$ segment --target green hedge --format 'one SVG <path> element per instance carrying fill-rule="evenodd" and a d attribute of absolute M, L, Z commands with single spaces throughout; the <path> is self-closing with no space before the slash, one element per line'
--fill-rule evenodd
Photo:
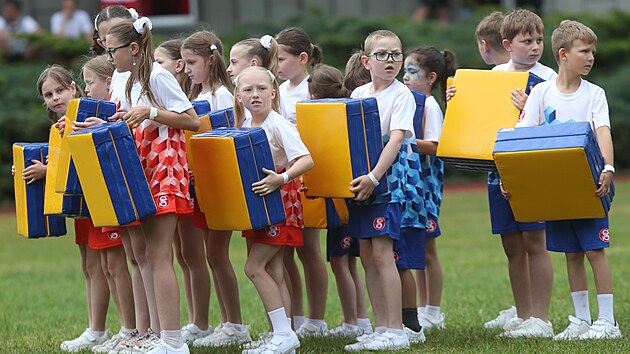
<path fill-rule="evenodd" d="M 439 48 L 447 48 L 455 52 L 460 68 L 487 68 L 479 56 L 473 35 L 477 22 L 491 10 L 485 7 L 469 17 L 459 20 L 446 28 L 431 22 L 419 24 L 404 17 L 381 18 L 351 16 L 332 18 L 315 9 L 309 10 L 284 24 L 261 22 L 245 24 L 235 31 L 222 37 L 226 49 L 240 39 L 265 34 L 274 34 L 286 26 L 300 26 L 309 33 L 313 41 L 323 48 L 325 63 L 343 68 L 352 49 L 361 47 L 364 39 L 369 32 L 378 29 L 391 29 L 400 36 L 405 46 L 434 45 Z M 60 63 L 76 70 L 77 57 L 87 54 L 88 44 L 83 40 L 63 41 L 49 35 L 29 37 L 39 54 L 39 62 L 12 64 L 0 63 L 0 171 L 6 171 L 5 177 L 0 179 L 0 203 L 10 203 L 12 196 L 12 182 L 8 175 L 11 163 L 11 143 L 18 141 L 46 141 L 49 125 L 43 105 L 37 94 L 35 85 L 37 77 L 48 63 Z M 556 67 L 550 48 L 550 35 L 556 25 L 564 18 L 578 19 L 592 27 L 599 37 L 596 65 L 587 79 L 603 87 L 606 91 L 610 109 L 616 155 L 616 167 L 620 169 L 630 169 L 630 155 L 621 153 L 630 150 L 630 108 L 627 104 L 627 79 L 630 75 L 630 65 L 625 59 L 630 53 L 630 13 L 613 12 L 605 16 L 597 17 L 589 14 L 565 16 L 561 14 L 550 15 L 544 18 L 546 27 L 545 39 L 546 51 L 541 61 L 548 66 Z M 451 179 L 484 178 L 479 173 L 449 173 Z M 77 77 L 76 83 L 83 82 Z"/>

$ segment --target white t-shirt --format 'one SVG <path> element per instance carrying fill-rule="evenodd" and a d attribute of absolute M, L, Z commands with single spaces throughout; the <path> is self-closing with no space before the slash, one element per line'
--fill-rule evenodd
<path fill-rule="evenodd" d="M 441 109 L 439 105 L 434 96 L 426 97 L 425 104 L 425 118 L 423 135 L 422 139 L 426 141 L 439 142 L 440 137 L 444 120 L 443 114 Z"/>
<path fill-rule="evenodd" d="M 571 122 L 589 122 L 594 131 L 602 126 L 606 126 L 610 127 L 609 110 L 604 90 L 600 87 L 582 79 L 579 87 L 575 92 L 568 94 L 563 93 L 558 90 L 555 80 L 543 82 L 535 86 L 531 92 L 517 123 L 516 127 L 533 126 Z"/>
<path fill-rule="evenodd" d="M 543 79 L 547 81 L 555 79 L 557 77 L 557 73 L 552 69 L 538 62 L 528 71 Z M 513 72 L 515 71 L 512 64 L 511 58 L 507 63 L 497 65 L 491 70 L 502 71 L 508 71 Z"/>
<path fill-rule="evenodd" d="M 24 33 L 28 34 L 36 32 L 39 28 L 39 25 L 35 19 L 27 15 L 19 17 L 15 23 L 11 24 L 7 23 L 3 17 L 0 17 L 0 31 L 6 31 L 12 33 Z"/>
<path fill-rule="evenodd" d="M 149 85 L 158 104 L 161 108 L 178 113 L 181 113 L 193 107 L 181 88 L 175 77 L 167 70 L 161 67 L 158 63 L 154 63 L 150 77 Z M 142 86 L 140 82 L 134 82 L 131 92 L 131 107 L 142 106 L 155 106 L 149 100 L 147 96 L 140 96 Z M 146 120 L 142 124 L 151 122 Z"/>
<path fill-rule="evenodd" d="M 377 101 L 381 125 L 381 134 L 384 136 L 389 136 L 392 130 L 401 130 L 405 131 L 405 138 L 414 138 L 413 117 L 415 113 L 416 105 L 413 95 L 407 86 L 395 79 L 390 86 L 376 94 L 369 93 L 373 82 L 368 83 L 357 88 L 351 94 L 351 98 L 360 98 L 375 97 Z"/>
<path fill-rule="evenodd" d="M 278 113 L 272 110 L 260 127 L 265 130 L 270 147 L 273 159 L 275 165 L 281 168 L 288 169 L 291 161 L 301 156 L 310 155 L 308 150 L 302 141 L 296 127 Z M 252 119 L 248 119 L 243 122 L 243 127 L 251 127 Z"/>
<path fill-rule="evenodd" d="M 112 76 L 110 87 L 110 101 L 116 104 L 117 111 L 121 111 L 128 112 L 131 108 L 131 104 L 127 101 L 125 93 L 126 84 L 132 72 L 125 72 L 121 73 L 115 70 Z"/>
<path fill-rule="evenodd" d="M 290 83 L 288 80 L 284 82 L 279 86 L 280 96 L 280 103 L 282 116 L 289 120 L 294 125 L 296 125 L 296 105 L 298 101 L 307 100 L 311 98 L 308 89 L 308 76 L 298 85 L 290 90 L 288 88 Z"/>
<path fill-rule="evenodd" d="M 228 108 L 233 107 L 234 103 L 234 96 L 230 92 L 225 86 L 221 85 L 220 87 L 215 90 L 215 94 L 210 93 L 212 92 L 207 92 L 199 95 L 194 101 L 206 100 L 210 102 L 210 106 L 212 111 L 216 110 L 220 110 Z"/>
<path fill-rule="evenodd" d="M 91 33 L 93 30 L 93 24 L 87 12 L 77 8 L 69 20 L 64 20 L 64 14 L 61 10 L 55 13 L 51 16 L 51 32 L 55 34 L 62 32 L 58 35 L 68 38 L 78 38 Z"/>

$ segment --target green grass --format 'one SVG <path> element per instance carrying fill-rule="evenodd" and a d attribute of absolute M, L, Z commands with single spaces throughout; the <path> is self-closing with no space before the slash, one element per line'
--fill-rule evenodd
<path fill-rule="evenodd" d="M 547 340 L 506 340 L 496 338 L 497 332 L 484 330 L 481 324 L 512 303 L 505 260 L 498 236 L 491 236 L 485 191 L 446 193 L 441 220 L 443 235 L 438 242 L 439 253 L 444 270 L 444 292 L 442 306 L 446 316 L 446 331 L 427 333 L 427 343 L 413 347 L 405 352 L 412 353 L 422 351 L 459 353 L 552 352 L 593 353 L 630 352 L 630 340 L 557 343 Z M 77 336 L 87 325 L 84 283 L 80 268 L 80 258 L 73 236 L 40 240 L 26 240 L 16 235 L 14 216 L 0 216 L 0 353 L 56 353 L 62 341 Z M 630 336 L 626 326 L 630 323 L 630 260 L 627 256 L 630 252 L 630 182 L 619 182 L 617 186 L 617 194 L 611 215 L 611 248 L 607 251 L 613 272 L 615 300 L 615 314 L 625 335 Z M 251 325 L 253 334 L 266 330 L 265 312 L 255 290 L 242 271 L 245 258 L 244 240 L 236 234 L 232 242 L 232 257 L 239 280 L 244 321 Z M 555 278 L 550 317 L 556 332 L 566 327 L 567 316 L 573 312 L 563 255 L 552 254 Z M 340 352 L 347 340 L 339 339 L 303 340 L 300 353 L 319 353 Z M 341 324 L 342 317 L 333 277 L 331 274 L 326 319 L 330 326 Z M 118 330 L 119 322 L 112 304 L 107 322 L 110 330 Z M 240 353 L 237 347 L 219 350 L 193 349 L 192 353 Z M 595 317 L 597 310 L 593 279 L 589 274 L 591 310 Z M 218 308 L 213 294 L 210 319 L 215 326 L 219 321 Z M 186 311 L 182 304 L 182 325 Z"/>

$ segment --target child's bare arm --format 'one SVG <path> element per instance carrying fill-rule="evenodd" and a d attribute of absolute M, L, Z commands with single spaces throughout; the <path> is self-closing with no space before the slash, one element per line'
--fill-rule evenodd
<path fill-rule="evenodd" d="M 274 171 L 263 168 L 263 172 L 267 174 L 265 178 L 258 182 L 252 184 L 252 191 L 258 195 L 263 196 L 271 193 L 284 184 L 284 178 L 283 174 L 278 174 Z M 293 160 L 289 169 L 285 172 L 287 175 L 287 180 L 291 180 L 303 174 L 313 168 L 314 164 L 311 155 L 304 155 Z"/>
<path fill-rule="evenodd" d="M 613 165 L 614 157 L 614 152 L 611 134 L 610 127 L 606 126 L 597 127 L 596 134 L 597 138 L 604 160 L 604 165 Z M 610 192 L 610 188 L 613 178 L 613 173 L 609 172 L 602 172 L 600 173 L 599 184 L 599 188 L 595 191 L 595 195 L 599 198 L 606 196 Z"/>
<path fill-rule="evenodd" d="M 400 149 L 405 136 L 405 131 L 401 130 L 394 130 L 390 132 L 390 139 L 385 146 L 375 167 L 371 172 L 374 177 L 379 181 L 395 160 Z M 356 200 L 361 201 L 365 200 L 369 197 L 376 186 L 368 175 L 362 175 L 350 182 L 349 190 L 352 192 L 357 194 Z"/>

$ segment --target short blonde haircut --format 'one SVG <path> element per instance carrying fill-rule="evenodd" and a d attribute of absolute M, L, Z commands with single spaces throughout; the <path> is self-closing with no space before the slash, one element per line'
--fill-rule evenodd
<path fill-rule="evenodd" d="M 503 39 L 506 39 L 511 42 L 518 34 L 540 34 L 540 35 L 544 34 L 544 25 L 541 18 L 537 14 L 525 9 L 516 9 L 505 16 L 501 25 L 500 33 Z"/>
<path fill-rule="evenodd" d="M 475 39 L 478 41 L 484 40 L 491 47 L 495 50 L 501 51 L 505 50 L 502 44 L 501 28 L 504 18 L 504 14 L 498 11 L 494 11 L 482 19 L 479 23 L 476 28 L 475 35 Z"/>
<path fill-rule="evenodd" d="M 551 43 L 554 57 L 558 62 L 559 58 L 559 49 L 564 48 L 567 52 L 572 48 L 575 40 L 580 40 L 588 45 L 595 44 L 596 46 L 598 40 L 596 34 L 587 26 L 579 22 L 571 20 L 563 20 L 557 28 L 552 32 Z"/>
<path fill-rule="evenodd" d="M 373 49 L 375 41 L 381 38 L 387 38 L 387 37 L 395 39 L 400 45 L 402 51 L 402 43 L 398 36 L 394 32 L 387 30 L 378 30 L 370 33 L 366 38 L 364 44 L 364 51 L 366 55 L 370 54 Z"/>

